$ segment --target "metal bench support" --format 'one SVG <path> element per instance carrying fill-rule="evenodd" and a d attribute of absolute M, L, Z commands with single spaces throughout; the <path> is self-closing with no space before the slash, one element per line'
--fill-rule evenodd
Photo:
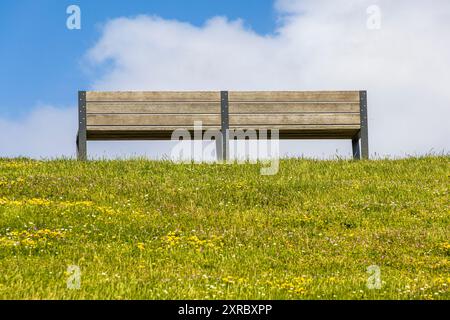
<path fill-rule="evenodd" d="M 367 91 L 360 91 L 360 109 L 361 127 L 360 131 L 361 145 L 361 155 L 362 159 L 369 159 L 369 153 L 368 130 L 368 123 L 367 100 Z"/>
<path fill-rule="evenodd" d="M 228 91 L 221 91 L 221 127 L 222 139 L 215 144 L 220 147 L 216 149 L 217 156 L 219 161 L 227 161 L 229 157 L 229 136 L 228 132 L 229 128 L 229 108 Z"/>
<path fill-rule="evenodd" d="M 86 91 L 78 91 L 78 104 L 79 118 L 77 140 L 76 142 L 77 146 L 77 156 L 78 160 L 82 160 L 83 161 L 87 160 L 87 145 L 86 110 Z"/>

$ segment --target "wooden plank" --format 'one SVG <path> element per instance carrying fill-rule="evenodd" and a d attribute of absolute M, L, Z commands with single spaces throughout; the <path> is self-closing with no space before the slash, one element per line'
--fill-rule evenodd
<path fill-rule="evenodd" d="M 341 124 L 351 124 L 360 125 L 360 115 L 355 113 L 338 113 L 310 114 L 304 113 L 306 114 L 248 114 L 230 115 L 230 126 L 267 125 L 307 125 L 318 124 L 318 125 Z"/>
<path fill-rule="evenodd" d="M 359 114 L 345 114 L 340 114 L 278 114 L 264 115 L 258 114 L 250 115 L 246 114 L 240 115 L 230 115 L 230 127 L 274 126 L 311 125 L 355 125 L 360 127 Z M 211 115 L 201 114 L 191 115 L 185 114 L 181 115 L 165 114 L 87 114 L 87 126 L 99 125 L 104 126 L 143 126 L 147 125 L 160 126 L 178 126 L 193 125 L 195 121 L 202 121 L 203 125 L 220 125 L 220 115 Z"/>
<path fill-rule="evenodd" d="M 99 141 L 110 140 L 112 141 L 117 140 L 172 140 L 172 131 L 131 131 L 94 131 L 88 132 L 88 136 L 89 140 L 95 140 Z M 191 140 L 195 138 L 194 132 L 191 130 L 189 132 Z"/>
<path fill-rule="evenodd" d="M 195 114 L 191 115 L 187 114 L 176 115 L 170 114 L 87 114 L 87 125 L 121 125 L 130 126 L 153 125 L 167 126 L 168 125 L 174 126 L 193 125 L 195 121 L 202 121 L 204 125 L 220 125 L 220 115 L 202 114 Z"/>
<path fill-rule="evenodd" d="M 351 130 L 359 130 L 361 126 L 357 125 L 284 125 L 262 126 L 255 125 L 246 127 L 240 126 L 231 126 L 230 129 L 244 129 L 242 130 L 253 129 L 257 130 L 260 129 L 274 129 L 296 131 L 328 131 Z M 158 125 L 150 126 L 128 126 L 124 125 L 112 126 L 93 126 L 91 125 L 87 127 L 87 131 L 172 131 L 176 129 L 186 129 L 190 130 L 194 126 L 162 126 Z M 206 125 L 202 125 L 202 129 L 220 129 L 220 126 Z"/>
<path fill-rule="evenodd" d="M 99 130 L 88 130 L 87 135 L 89 140 L 171 140 L 173 130 L 159 130 L 155 127 L 133 127 L 127 127 L 127 130 L 119 129 L 121 130 L 114 130 L 115 127 L 109 128 L 99 127 Z M 327 129 L 325 130 L 310 129 L 300 130 L 279 130 L 279 139 L 351 139 L 359 131 L 354 129 Z M 193 130 L 188 130 L 192 139 L 194 137 Z M 270 132 L 267 137 L 271 137 Z M 221 128 L 217 127 L 218 131 Z"/>
<path fill-rule="evenodd" d="M 229 101 L 232 102 L 256 101 L 287 102 L 359 102 L 359 91 L 231 91 L 229 94 Z"/>
<path fill-rule="evenodd" d="M 350 139 L 359 131 L 355 130 L 350 130 L 328 131 L 330 130 L 324 131 L 313 131 L 309 130 L 305 131 L 298 131 L 293 132 L 287 131 L 280 131 L 279 138 L 282 139 Z"/>
<path fill-rule="evenodd" d="M 102 130 L 100 131 L 88 131 L 88 138 L 91 140 L 171 140 L 173 131 L 161 130 L 123 130 L 119 131 L 113 130 L 106 131 Z M 191 138 L 194 136 L 190 133 Z"/>
<path fill-rule="evenodd" d="M 197 113 L 209 114 L 220 114 L 220 102 L 91 102 L 87 104 L 87 113 L 108 114 L 115 113 L 113 114 L 128 113 L 147 113 L 154 114 L 175 113 L 199 114 Z"/>
<path fill-rule="evenodd" d="M 172 131 L 178 129 L 185 129 L 189 130 L 193 129 L 193 125 L 179 126 L 164 126 L 158 125 L 148 126 L 150 125 L 144 126 L 131 126 L 127 125 L 107 126 L 99 126 L 91 125 L 87 127 L 87 130 L 91 132 L 96 131 L 101 131 L 105 132 L 110 131 Z M 202 125 L 202 129 L 206 130 L 207 129 L 220 129 L 220 125 L 215 126 L 211 125 Z"/>
<path fill-rule="evenodd" d="M 336 129 L 318 130 L 305 129 L 303 130 L 279 130 L 279 139 L 322 139 L 326 138 L 335 139 L 348 139 L 354 136 L 357 130 L 353 129 Z M 271 132 L 267 132 L 263 137 L 260 136 L 260 132 L 256 129 L 252 134 L 235 136 L 231 134 L 229 139 L 252 139 L 256 138 L 261 139 L 272 139 L 273 137 Z"/>
<path fill-rule="evenodd" d="M 234 102 L 229 104 L 230 114 L 249 113 L 255 114 L 256 113 L 300 113 L 304 112 L 309 113 L 319 113 L 350 112 L 359 113 L 359 103 L 323 103 L 301 102 L 294 103 L 290 102 Z"/>
<path fill-rule="evenodd" d="M 302 125 L 296 124 L 285 125 L 277 124 L 272 125 L 244 125 L 246 126 L 238 125 L 230 125 L 230 129 L 244 129 L 242 130 L 251 129 L 268 129 L 291 130 L 293 131 L 298 130 L 304 130 L 302 131 L 311 130 L 320 130 L 324 131 L 339 130 L 359 130 L 361 125 L 355 124 L 300 124 Z"/>
<path fill-rule="evenodd" d="M 134 101 L 203 101 L 220 101 L 220 92 L 206 91 L 144 91 L 146 92 L 138 91 L 105 92 L 89 91 L 86 94 L 86 98 L 88 102 L 101 101 L 125 101 L 129 102 Z"/>

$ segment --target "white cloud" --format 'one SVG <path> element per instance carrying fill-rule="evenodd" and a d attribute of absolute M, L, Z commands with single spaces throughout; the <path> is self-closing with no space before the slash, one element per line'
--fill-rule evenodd
<path fill-rule="evenodd" d="M 0 157 L 14 157 L 23 156 L 37 158 L 50 158 L 75 155 L 75 139 L 77 124 L 77 116 L 75 108 L 66 108 L 62 109 L 49 106 L 39 106 L 24 118 L 13 120 L 0 119 Z"/>
<path fill-rule="evenodd" d="M 93 68 L 107 64 L 106 72 L 93 81 L 92 88 L 99 90 L 234 90 L 312 90 L 367 89 L 369 94 L 369 128 L 371 152 L 383 155 L 401 156 L 407 154 L 419 154 L 450 149 L 448 119 L 450 115 L 450 90 L 446 89 L 450 81 L 450 43 L 446 40 L 450 32 L 450 2 L 446 0 L 423 1 L 419 0 L 352 0 L 344 2 L 329 0 L 277 0 L 276 5 L 279 16 L 279 26 L 271 36 L 262 36 L 246 28 L 241 21 L 229 21 L 223 17 L 214 17 L 199 27 L 173 20 L 166 20 L 153 16 L 143 16 L 113 19 L 105 24 L 99 41 L 86 55 Z M 281 153 L 305 153 L 311 155 L 334 155 L 337 147 L 340 154 L 349 155 L 350 142 L 327 142 L 283 143 Z M 370 30 L 366 27 L 367 7 L 378 4 L 382 13 L 381 30 Z M 94 144 L 94 151 L 101 155 L 107 144 Z M 127 145 L 120 144 L 125 153 L 128 149 Z M 139 146 L 131 151 L 138 153 Z"/>

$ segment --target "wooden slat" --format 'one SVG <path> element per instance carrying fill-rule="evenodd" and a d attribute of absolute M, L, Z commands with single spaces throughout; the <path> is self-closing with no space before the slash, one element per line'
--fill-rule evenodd
<path fill-rule="evenodd" d="M 87 104 L 87 113 L 191 113 L 220 113 L 220 103 L 208 102 L 91 102 Z M 359 112 L 359 104 L 355 103 L 298 103 L 246 102 L 235 103 L 229 105 L 230 114 L 247 113 L 299 113 L 303 112 L 314 113 L 353 112 Z"/>
<path fill-rule="evenodd" d="M 314 129 L 296 129 L 292 130 L 288 129 L 283 130 L 279 130 L 278 137 L 281 139 L 297 139 L 302 138 L 317 139 L 330 138 L 337 139 L 352 138 L 357 134 L 358 130 L 353 129 L 333 128 L 327 128 L 326 130 Z M 246 139 L 246 140 L 255 138 L 260 139 L 270 139 L 274 138 L 271 132 L 266 132 L 264 136 L 260 136 L 261 131 L 255 130 L 252 134 L 248 130 L 246 135 L 230 135 L 230 139 Z"/>
<path fill-rule="evenodd" d="M 360 125 L 356 124 L 301 124 L 303 125 L 295 124 L 289 124 L 291 125 L 283 124 L 275 124 L 271 125 L 230 125 L 230 129 L 268 129 L 291 130 L 360 130 Z"/>
<path fill-rule="evenodd" d="M 208 101 L 220 101 L 220 92 L 204 91 L 148 91 L 144 92 L 136 91 L 108 92 L 87 91 L 86 94 L 86 102 L 103 101 L 124 101 L 128 102 L 135 101 Z"/>
<path fill-rule="evenodd" d="M 87 126 L 87 131 L 93 132 L 96 131 L 104 131 L 102 132 L 111 131 L 172 131 L 178 129 L 185 129 L 189 130 L 193 129 L 193 123 L 192 125 L 180 126 L 164 126 L 158 125 L 148 126 L 150 125 L 144 126 L 131 126 L 127 125 L 107 126 L 99 126 L 93 125 Z M 209 129 L 220 129 L 220 126 L 206 125 L 202 125 L 202 129 L 206 130 Z"/>
<path fill-rule="evenodd" d="M 340 124 L 351 124 L 360 125 L 360 118 L 359 114 L 351 113 L 337 113 L 331 114 L 327 113 L 325 114 L 243 114 L 235 115 L 231 114 L 229 118 L 230 120 L 230 126 L 237 125 L 241 126 L 256 125 L 311 125 L 315 124 L 319 125 Z"/>
<path fill-rule="evenodd" d="M 257 101 L 286 102 L 359 102 L 359 91 L 231 91 L 229 94 L 229 101 L 232 102 Z"/>
<path fill-rule="evenodd" d="M 142 130 L 128 130 L 116 131 L 88 131 L 88 136 L 89 140 L 172 140 L 172 131 L 162 130 L 159 131 L 155 130 L 146 131 Z M 195 139 L 195 134 L 191 129 L 189 132 L 191 139 Z"/>
<path fill-rule="evenodd" d="M 87 113 L 109 114 L 114 113 L 114 114 L 127 113 L 155 113 L 159 114 L 168 113 L 179 113 L 196 114 L 200 113 L 207 114 L 207 113 L 214 114 L 220 114 L 220 102 L 91 102 L 87 104 Z"/>
<path fill-rule="evenodd" d="M 256 129 L 254 130 L 263 129 L 270 129 L 289 130 L 293 131 L 298 130 L 306 131 L 309 130 L 313 131 L 340 130 L 358 130 L 360 129 L 359 125 L 283 125 L 263 126 L 259 126 L 256 125 L 252 126 L 230 126 L 230 129 Z M 87 127 L 88 131 L 155 131 L 172 131 L 176 129 L 186 129 L 190 130 L 194 125 L 186 126 L 162 126 L 158 125 L 150 126 L 128 126 L 124 125 L 116 126 L 93 126 L 91 125 Z M 220 126 L 202 125 L 202 129 L 220 129 Z"/>
<path fill-rule="evenodd" d="M 296 103 L 288 102 L 233 102 L 229 104 L 229 110 L 230 114 L 249 113 L 300 113 L 304 112 L 311 113 L 323 113 L 352 112 L 359 113 L 359 103 L 323 103 L 301 102 Z"/>
<path fill-rule="evenodd" d="M 88 128 L 87 134 L 89 140 L 170 140 L 172 137 L 172 130 L 160 130 L 156 127 L 134 127 L 122 127 L 118 131 L 116 127 L 94 127 L 94 129 Z M 279 139 L 350 139 L 358 133 L 358 130 L 346 128 L 331 128 L 328 126 L 326 130 L 315 129 L 307 128 L 309 129 L 279 130 Z M 194 137 L 194 133 L 190 130 L 191 139 Z M 270 133 L 267 137 L 271 137 Z M 218 130 L 221 128 L 214 128 Z"/>
<path fill-rule="evenodd" d="M 280 139 L 352 139 L 358 132 L 358 130 L 345 129 L 335 130 L 331 130 L 297 130 L 293 131 L 285 130 L 280 131 L 279 136 Z"/>
<path fill-rule="evenodd" d="M 193 125 L 195 121 L 202 121 L 204 125 L 220 125 L 220 115 L 200 114 L 189 115 L 187 114 L 176 115 L 170 114 L 87 114 L 87 126 L 98 125 L 116 125 L 135 126 L 148 125 L 171 126 Z"/>

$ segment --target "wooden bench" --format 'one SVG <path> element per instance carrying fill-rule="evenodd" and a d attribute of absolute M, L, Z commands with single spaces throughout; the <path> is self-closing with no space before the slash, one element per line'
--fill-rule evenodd
<path fill-rule="evenodd" d="M 367 91 L 320 91 L 316 92 L 286 91 L 261 91 L 181 92 L 107 92 L 79 91 L 79 128 L 77 138 L 77 155 L 80 160 L 87 160 L 87 140 L 170 140 L 174 129 L 184 128 L 190 130 L 194 130 L 194 121 L 202 121 L 203 129 L 215 129 L 224 134 L 227 129 L 267 129 L 279 129 L 279 139 L 351 139 L 354 159 L 368 158 Z M 223 147 L 218 153 L 219 159 L 225 159 L 227 154 L 227 143 L 223 139 Z"/>

